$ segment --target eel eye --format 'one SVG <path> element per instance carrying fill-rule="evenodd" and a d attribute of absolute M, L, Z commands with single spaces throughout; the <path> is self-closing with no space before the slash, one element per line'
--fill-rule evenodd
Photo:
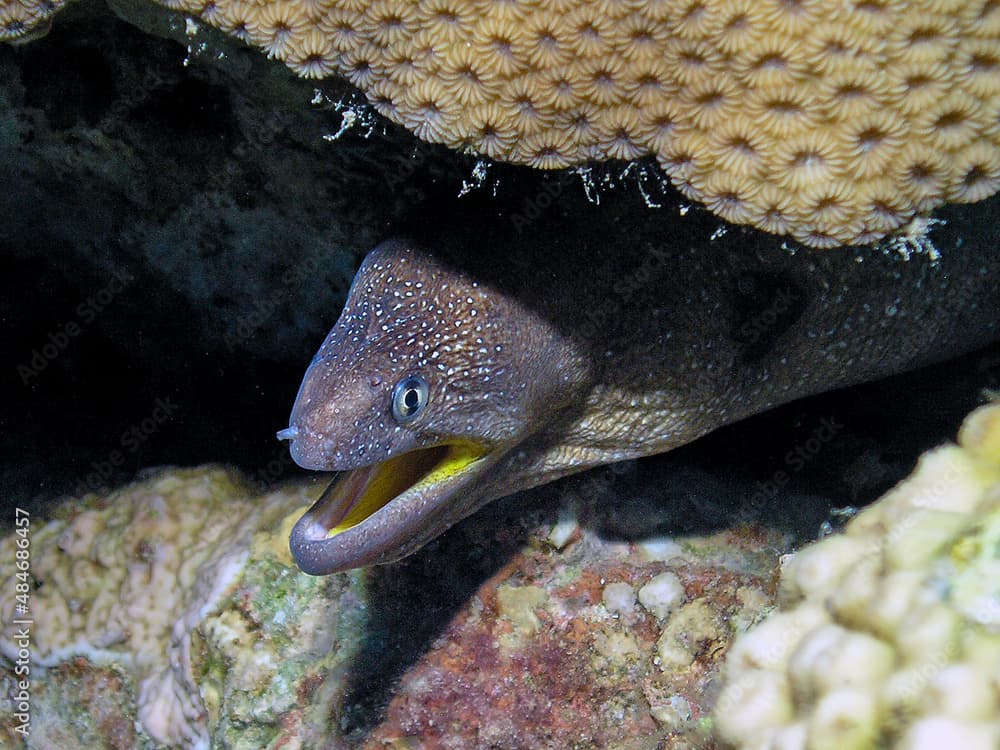
<path fill-rule="evenodd" d="M 393 391 L 392 402 L 392 412 L 395 419 L 400 423 L 405 423 L 413 420 L 422 412 L 429 399 L 429 388 L 425 379 L 416 375 L 405 378 L 396 384 Z"/>

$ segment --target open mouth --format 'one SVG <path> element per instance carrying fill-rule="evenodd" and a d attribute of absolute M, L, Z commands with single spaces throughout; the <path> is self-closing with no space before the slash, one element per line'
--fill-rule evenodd
<path fill-rule="evenodd" d="M 376 464 L 351 471 L 335 480 L 311 509 L 312 520 L 326 530 L 325 538 L 332 538 L 366 520 L 396 497 L 413 488 L 433 485 L 458 474 L 483 455 L 484 451 L 469 444 L 451 444 L 416 450 Z"/>
<path fill-rule="evenodd" d="M 385 461 L 349 471 L 337 477 L 293 529 L 289 545 L 297 563 L 305 572 L 318 575 L 382 561 L 390 542 L 394 546 L 406 543 L 407 526 L 412 531 L 441 504 L 442 500 L 460 484 L 459 480 L 478 474 L 477 465 L 483 465 L 488 451 L 482 446 L 466 442 L 457 442 L 408 452 Z"/>

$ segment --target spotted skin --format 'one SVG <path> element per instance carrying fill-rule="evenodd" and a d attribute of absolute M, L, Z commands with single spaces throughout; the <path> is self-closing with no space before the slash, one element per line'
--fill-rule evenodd
<path fill-rule="evenodd" d="M 565 398 L 570 393 L 547 387 L 558 373 L 542 378 L 536 351 L 550 347 L 563 352 L 558 371 L 573 367 L 571 349 L 553 332 L 519 325 L 526 311 L 439 263 L 433 257 L 405 243 L 389 241 L 369 254 L 360 268 L 339 321 L 323 343 L 305 377 L 292 421 L 301 433 L 291 446 L 292 458 L 306 469 L 347 470 L 439 443 L 442 439 L 468 437 L 487 444 L 504 444 L 521 437 L 554 399 Z M 414 421 L 401 426 L 391 414 L 391 393 L 397 383 L 412 373 L 423 376 L 429 384 L 429 408 Z"/>
<path fill-rule="evenodd" d="M 670 450 L 725 424 L 806 395 L 880 377 L 968 351 L 1000 337 L 1000 229 L 991 224 L 971 240 L 957 228 L 940 232 L 941 261 L 856 249 L 790 252 L 775 239 L 734 233 L 705 244 L 641 227 L 624 243 L 613 227 L 570 218 L 550 221 L 529 236 L 490 234 L 491 251 L 484 252 L 480 234 L 439 232 L 436 242 L 390 241 L 373 250 L 360 267 L 342 314 L 307 370 L 284 437 L 291 438 L 291 456 L 304 468 L 332 471 L 354 470 L 433 446 L 469 441 L 483 451 L 482 461 L 440 485 L 402 494 L 358 525 L 330 539 L 314 513 L 293 533 L 291 549 L 306 572 L 321 573 L 395 560 L 410 553 L 488 501 L 595 465 Z M 394 385 L 411 374 L 427 379 L 428 405 L 416 419 L 401 425 L 391 414 Z"/>

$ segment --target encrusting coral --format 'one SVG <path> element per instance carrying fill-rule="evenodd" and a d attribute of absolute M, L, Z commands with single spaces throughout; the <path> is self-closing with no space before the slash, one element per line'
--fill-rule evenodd
<path fill-rule="evenodd" d="M 946 446 L 924 455 L 913 475 L 851 521 L 844 534 L 830 537 L 789 557 L 783 566 L 780 594 L 783 610 L 735 642 L 727 661 L 727 684 L 715 708 L 718 734 L 735 748 L 819 748 L 926 750 L 949 747 L 990 750 L 1000 746 L 1000 402 L 974 411 L 964 422 L 957 446 Z"/>
<path fill-rule="evenodd" d="M 108 494 L 67 500 L 49 521 L 31 518 L 31 546 L 30 731 L 24 746 L 30 750 L 90 750 L 95 747 L 272 750 L 295 748 L 488 747 L 498 750 L 531 747 L 654 747 L 668 734 L 702 747 L 719 661 L 739 624 L 757 620 L 774 597 L 777 551 L 789 548 L 792 536 L 760 527 L 723 529 L 706 536 L 646 539 L 639 545 L 602 537 L 581 524 L 580 504 L 593 502 L 598 518 L 618 516 L 611 500 L 635 483 L 596 477 L 571 492 L 550 493 L 559 506 L 512 524 L 488 511 L 455 529 L 421 561 L 319 577 L 301 574 L 288 554 L 288 531 L 319 487 L 314 481 L 293 480 L 268 490 L 254 490 L 236 469 L 164 469 Z M 13 714 L 19 640 L 12 596 L 0 605 L 0 714 Z M 0 538 L 0 584 L 15 589 L 17 533 Z M 23 745 L 9 722 L 0 726 L 0 747 Z M 370 713 L 365 695 L 374 684 L 385 712 Z M 636 512 L 656 506 L 637 499 Z"/>
<path fill-rule="evenodd" d="M 870 242 L 944 202 L 975 202 L 996 192 L 1000 183 L 1000 4 L 993 0 L 230 0 L 161 0 L 163 5 L 192 15 L 280 58 L 301 76 L 323 77 L 340 72 L 365 92 L 378 110 L 426 140 L 481 153 L 498 160 L 549 168 L 612 158 L 629 160 L 652 153 L 682 192 L 732 222 L 752 225 L 817 247 Z M 43 26 L 64 0 L 0 0 L 0 40 L 17 41 Z"/>
<path fill-rule="evenodd" d="M 1000 403 L 970 414 L 955 445 L 926 453 L 914 475 L 854 519 L 845 530 L 786 559 L 779 591 L 783 607 L 730 646 L 730 640 L 771 609 L 777 555 L 793 538 L 754 524 L 701 537 L 646 538 L 635 544 L 595 533 L 624 512 L 610 497 L 633 497 L 635 518 L 648 518 L 662 499 L 640 502 L 633 484 L 592 475 L 554 495 L 559 505 L 512 531 L 510 510 L 459 526 L 419 563 L 315 578 L 296 571 L 287 548 L 288 530 L 317 489 L 314 483 L 294 482 L 259 495 L 235 471 L 211 467 L 165 470 L 106 496 L 67 501 L 49 522 L 31 521 L 31 748 L 158 747 L 204 748 L 385 747 L 706 747 L 713 726 L 719 742 L 746 749 L 996 750 L 1000 729 Z M 0 607 L 0 711 L 10 711 L 19 637 L 10 596 Z M 349 686 L 392 680 L 392 694 L 365 741 L 350 726 L 363 708 Z M 0 538 L 0 582 L 15 591 L 17 534 Z M 408 666 L 397 678 L 392 667 L 401 652 Z M 8 725 L 0 728 L 0 744 L 16 740 Z"/>
<path fill-rule="evenodd" d="M 194 748 L 208 746 L 205 679 L 201 676 L 196 687 L 191 665 L 191 635 L 237 587 L 259 532 L 280 529 L 282 518 L 296 511 L 308 497 L 303 489 L 256 498 L 236 474 L 219 468 L 165 472 L 103 499 L 90 495 L 68 519 L 52 521 L 31 530 L 31 573 L 36 587 L 30 595 L 32 673 L 38 711 L 46 713 L 37 686 L 44 671 L 80 656 L 94 663 L 114 666 L 136 680 L 137 719 L 147 733 L 161 744 Z M 15 602 L 11 596 L 0 607 L 0 656 L 17 659 Z M 14 592 L 16 536 L 0 539 L 0 579 Z M 45 721 L 35 721 L 31 746 L 68 746 Z M 290 565 L 284 531 L 279 544 Z"/>

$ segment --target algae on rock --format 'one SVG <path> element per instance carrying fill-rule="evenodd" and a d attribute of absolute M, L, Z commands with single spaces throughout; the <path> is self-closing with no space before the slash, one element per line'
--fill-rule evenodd
<path fill-rule="evenodd" d="M 93 494 L 63 506 L 59 518 L 31 530 L 31 663 L 35 720 L 28 747 L 92 747 L 110 742 L 104 726 L 76 736 L 68 727 L 92 725 L 95 712 L 94 684 L 118 681 L 118 717 L 135 716 L 142 731 L 117 731 L 122 747 L 162 745 L 204 748 L 252 711 L 256 733 L 225 739 L 227 747 L 266 748 L 294 713 L 305 724 L 312 720 L 308 696 L 288 691 L 284 674 L 304 660 L 320 675 L 350 651 L 350 639 L 337 639 L 338 614 L 316 605 L 338 600 L 316 596 L 316 590 L 337 587 L 349 594 L 351 579 L 312 579 L 297 571 L 287 551 L 287 528 L 308 501 L 309 483 L 259 495 L 235 473 L 215 466 L 199 469 L 163 471 L 102 498 Z M 12 663 L 16 660 L 14 599 L 3 601 L 0 653 Z M 0 581 L 14 591 L 15 535 L 0 540 Z"/>

